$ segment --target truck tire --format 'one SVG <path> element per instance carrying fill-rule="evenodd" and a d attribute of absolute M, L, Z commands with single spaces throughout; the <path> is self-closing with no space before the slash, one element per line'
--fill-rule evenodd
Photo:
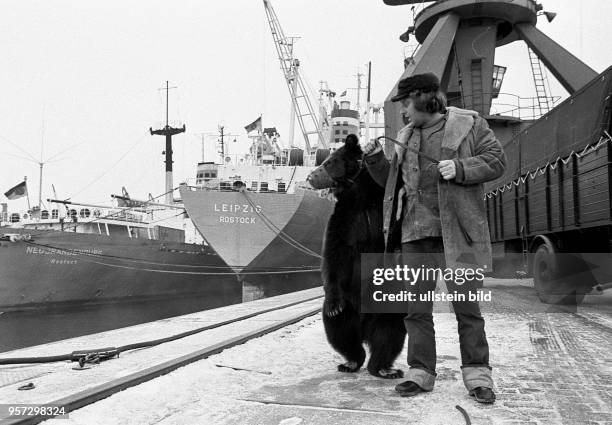
<path fill-rule="evenodd" d="M 532 268 L 533 272 L 534 285 L 539 298 L 543 303 L 561 305 L 576 305 L 581 304 L 585 296 L 585 293 L 578 293 L 571 283 L 567 282 L 563 277 L 555 248 L 552 243 L 546 242 L 538 246 L 534 255 Z"/>

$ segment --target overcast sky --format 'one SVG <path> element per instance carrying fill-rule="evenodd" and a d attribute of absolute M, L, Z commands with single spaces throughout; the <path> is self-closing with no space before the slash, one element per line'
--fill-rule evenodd
<path fill-rule="evenodd" d="M 201 133 L 214 133 L 221 122 L 239 141 L 229 145 L 230 153 L 244 149 L 248 142 L 243 127 L 263 113 L 264 126 L 276 126 L 285 139 L 288 131 L 290 99 L 282 76 L 261 0 L 207 1 L 196 0 L 164 1 L 6 1 L 0 19 L 0 48 L 2 52 L 0 119 L 0 194 L 27 176 L 33 205 L 38 201 L 38 164 L 21 158 L 30 155 L 38 160 L 44 139 L 43 159 L 60 159 L 44 166 L 43 199 L 51 196 L 51 184 L 55 185 L 58 197 L 81 201 L 109 203 L 111 193 L 118 193 L 124 185 L 135 198 L 164 192 L 163 137 L 149 135 L 148 128 L 159 126 L 164 119 L 164 93 L 159 90 L 167 80 L 178 89 L 170 90 L 170 120 L 187 124 L 187 133 L 174 137 L 175 183 L 194 177 L 196 163 L 202 160 Z M 301 36 L 294 50 L 301 62 L 303 74 L 315 93 L 323 79 L 338 93 L 357 85 L 355 75 L 370 59 L 373 65 L 372 100 L 381 103 L 402 71 L 406 45 L 397 38 L 411 23 L 410 7 L 387 7 L 382 0 L 271 0 L 287 36 Z M 559 13 L 553 24 L 540 17 L 539 28 L 599 72 L 612 65 L 611 32 L 612 2 L 596 0 L 543 0 L 545 9 Z M 534 94 L 526 48 L 522 42 L 498 50 L 495 63 L 509 67 L 502 91 L 528 96 Z M 212 138 L 207 137 L 206 160 L 217 160 Z M 26 206 L 25 200 L 10 201 L 10 210 Z M 558 84 L 553 84 L 553 94 L 566 95 Z"/>

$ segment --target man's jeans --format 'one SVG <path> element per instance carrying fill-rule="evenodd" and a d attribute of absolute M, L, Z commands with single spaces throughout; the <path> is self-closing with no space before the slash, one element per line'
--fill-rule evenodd
<path fill-rule="evenodd" d="M 466 301 L 454 301 L 453 306 L 458 324 L 463 380 L 468 391 L 480 387 L 494 388 L 489 363 L 489 350 L 484 328 L 485 324 L 477 301 L 467 301 L 467 291 L 475 289 L 475 282 L 458 285 L 453 282 L 446 282 L 449 294 L 456 292 L 466 294 Z M 419 294 L 436 290 L 436 280 L 422 280 L 407 289 L 416 294 L 416 301 L 408 303 L 408 312 L 404 320 L 408 335 L 408 363 L 410 367 L 407 378 L 425 390 L 432 391 L 435 380 L 436 357 L 435 334 L 433 320 L 433 301 L 419 301 Z M 402 262 L 412 268 L 445 268 L 444 251 L 441 237 L 423 239 L 402 244 Z"/>

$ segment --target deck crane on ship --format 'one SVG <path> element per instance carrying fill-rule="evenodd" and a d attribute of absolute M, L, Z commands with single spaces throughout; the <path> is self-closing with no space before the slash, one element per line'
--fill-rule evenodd
<path fill-rule="evenodd" d="M 310 96 L 309 87 L 300 72 L 300 62 L 294 55 L 295 37 L 286 37 L 270 0 L 264 0 L 264 9 L 290 96 L 292 112 L 289 134 L 284 149 L 280 148 L 280 136 L 274 127 L 263 127 L 261 116 L 244 128 L 253 140 L 250 154 L 234 162 L 226 161 L 221 164 L 206 161 L 198 164 L 196 186 L 182 185 L 179 191 L 189 216 L 205 240 L 234 271 L 237 279 L 242 284 L 244 300 L 279 294 L 320 285 L 320 255 L 325 225 L 333 209 L 333 199 L 313 189 L 305 182 L 312 169 L 329 156 L 329 142 L 323 121 L 318 116 Z M 293 146 L 294 121 L 298 123 L 303 139 L 303 149 Z"/>
<path fill-rule="evenodd" d="M 292 147 L 294 132 L 294 123 L 297 119 L 303 138 L 306 155 L 316 155 L 316 149 L 328 149 L 328 136 L 324 134 L 321 124 L 309 95 L 306 84 L 300 72 L 300 60 L 294 56 L 294 45 L 297 39 L 296 37 L 286 37 L 270 0 L 263 0 L 265 11 L 283 74 L 291 99 L 291 116 L 288 142 Z"/>

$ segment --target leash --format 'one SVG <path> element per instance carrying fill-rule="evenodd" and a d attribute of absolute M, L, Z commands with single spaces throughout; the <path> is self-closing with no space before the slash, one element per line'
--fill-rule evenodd
<path fill-rule="evenodd" d="M 426 159 L 436 165 L 440 162 L 434 158 L 428 155 L 423 153 L 420 151 L 402 143 L 392 138 L 383 135 L 376 138 L 376 141 L 379 141 L 380 139 L 384 139 L 388 140 L 401 147 L 417 155 Z M 460 230 L 462 233 L 468 246 L 472 246 L 474 242 L 460 221 L 458 221 Z M 445 183 L 450 184 L 450 181 L 446 180 Z"/>
<path fill-rule="evenodd" d="M 440 161 L 439 161 L 432 157 L 426 154 L 425 154 L 418 150 L 404 144 L 396 140 L 386 136 L 380 136 L 376 138 L 376 141 L 379 141 L 380 139 L 384 139 L 388 140 L 401 147 L 417 155 L 426 159 L 434 164 L 438 165 Z"/>

